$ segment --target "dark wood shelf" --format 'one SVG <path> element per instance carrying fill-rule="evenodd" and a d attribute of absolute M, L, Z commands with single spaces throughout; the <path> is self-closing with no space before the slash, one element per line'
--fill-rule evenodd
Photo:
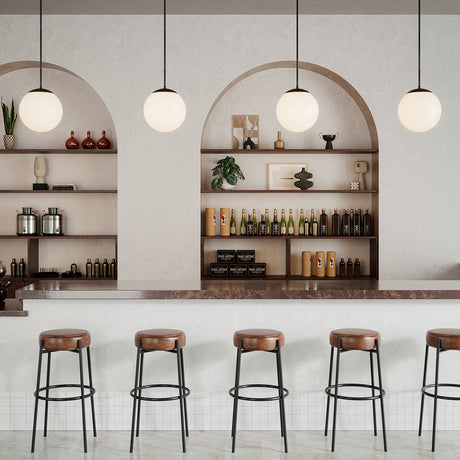
<path fill-rule="evenodd" d="M 323 149 L 245 149 L 201 149 L 201 154 L 221 154 L 225 153 L 242 154 L 284 154 L 282 153 L 291 154 L 372 154 L 378 151 L 375 149 L 333 149 L 329 150 Z"/>
<path fill-rule="evenodd" d="M 48 277 L 35 277 L 31 276 L 21 277 L 17 277 L 5 276 L 2 280 L 9 280 L 21 282 L 28 284 L 39 281 L 44 280 L 59 280 L 82 281 L 92 281 L 117 280 L 117 278 L 104 278 L 100 277 L 98 278 L 94 277 L 88 278 L 85 276 L 73 278 L 62 277 L 62 276 L 50 278 Z"/>
<path fill-rule="evenodd" d="M 118 235 L 70 235 L 52 236 L 36 235 L 28 236 L 30 235 L 25 236 L 11 235 L 0 235 L 0 239 L 19 239 L 32 240 L 63 239 L 116 239 Z"/>
<path fill-rule="evenodd" d="M 4 149 L 0 149 L 0 154 L 63 154 L 117 154 L 117 149 L 42 149 L 14 149 L 8 150 Z"/>
<path fill-rule="evenodd" d="M 203 280 L 222 281 L 248 281 L 255 280 L 253 281 L 264 280 L 293 280 L 316 281 L 332 281 L 353 282 L 365 280 L 377 280 L 369 275 L 363 275 L 359 277 L 338 277 L 340 276 L 332 277 L 320 277 L 314 276 L 308 277 L 304 277 L 300 275 L 291 275 L 287 276 L 281 275 L 268 275 L 265 277 L 226 277 L 228 278 L 220 277 L 212 277 L 207 275 L 202 278 Z"/>
<path fill-rule="evenodd" d="M 313 239 L 325 240 L 328 239 L 340 239 L 355 240 L 364 239 L 371 240 L 375 240 L 378 238 L 375 236 L 307 236 L 309 237 L 295 235 L 297 236 L 240 236 L 242 235 L 234 236 L 222 236 L 218 235 L 214 236 L 210 236 L 202 235 L 201 237 L 203 240 L 208 239 L 218 239 L 216 240 L 229 239 L 233 240 L 242 239 L 248 239 L 281 240 L 279 241 L 297 239 L 307 241 Z"/>
<path fill-rule="evenodd" d="M 115 188 L 114 190 L 0 190 L 0 193 L 18 194 L 31 193 L 31 194 L 38 193 L 70 193 L 68 194 L 81 193 L 104 194 L 115 194 L 118 192 Z"/>
<path fill-rule="evenodd" d="M 230 190 L 202 190 L 201 193 L 256 193 L 260 194 L 271 193 L 340 193 L 363 194 L 367 194 L 378 193 L 378 190 L 361 190 L 357 191 L 345 190 L 322 190 L 318 189 L 308 190 L 293 189 L 289 190 L 255 190 L 234 189 Z"/>

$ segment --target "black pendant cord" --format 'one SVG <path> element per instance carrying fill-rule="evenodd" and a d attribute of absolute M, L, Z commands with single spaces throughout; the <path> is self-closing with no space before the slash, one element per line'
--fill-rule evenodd
<path fill-rule="evenodd" d="M 421 75 L 421 24 L 421 0 L 418 0 L 418 89 L 422 88 L 421 87 L 420 85 Z"/>
<path fill-rule="evenodd" d="M 166 0 L 164 0 L 164 38 L 164 63 L 164 89 L 166 89 Z"/>
<path fill-rule="evenodd" d="M 299 2 L 300 1 L 296 0 L 296 89 L 298 89 L 299 88 L 298 83 L 299 63 L 299 43 L 298 45 L 299 39 Z"/>
<path fill-rule="evenodd" d="M 40 0 L 40 89 L 42 89 L 42 0 Z"/>

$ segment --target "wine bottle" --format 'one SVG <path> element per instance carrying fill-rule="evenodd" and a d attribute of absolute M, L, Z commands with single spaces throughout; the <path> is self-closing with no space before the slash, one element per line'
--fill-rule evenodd
<path fill-rule="evenodd" d="M 97 278 L 101 276 L 101 273 L 100 268 L 101 270 L 99 259 L 97 258 L 95 259 L 94 268 L 94 277 L 96 277 Z"/>
<path fill-rule="evenodd" d="M 356 277 L 360 277 L 360 263 L 359 258 L 355 258 L 354 269 L 354 276 Z"/>
<path fill-rule="evenodd" d="M 254 235 L 257 235 L 258 233 L 258 224 L 256 215 L 256 211 L 257 210 L 253 209 L 253 214 L 254 230 Z"/>
<path fill-rule="evenodd" d="M 340 217 L 338 213 L 336 208 L 334 208 L 334 213 L 332 216 L 332 235 L 335 236 L 340 236 Z"/>
<path fill-rule="evenodd" d="M 236 236 L 236 226 L 235 211 L 233 208 L 231 212 L 230 229 L 230 236 Z"/>
<path fill-rule="evenodd" d="M 240 224 L 240 234 L 241 236 L 245 236 L 247 233 L 247 226 L 245 214 L 245 210 L 243 208 L 242 212 L 242 216 Z"/>
<path fill-rule="evenodd" d="M 366 236 L 371 236 L 372 234 L 372 218 L 370 214 L 369 215 L 369 210 L 370 209 L 366 208 L 365 213 L 363 217 L 363 235 Z"/>
<path fill-rule="evenodd" d="M 359 211 L 358 213 L 358 209 L 355 209 L 355 211 L 353 215 L 353 221 L 352 219 L 353 225 L 353 236 L 360 236 L 361 234 L 361 216 Z"/>
<path fill-rule="evenodd" d="M 299 236 L 304 236 L 305 234 L 305 225 L 304 212 L 302 208 L 300 211 L 300 216 L 298 228 L 298 232 Z"/>
<path fill-rule="evenodd" d="M 277 209 L 274 209 L 274 219 L 271 225 L 271 235 L 274 236 L 280 236 L 281 232 L 280 226 L 280 222 L 278 220 L 277 213 Z"/>
<path fill-rule="evenodd" d="M 343 257 L 341 260 L 339 264 L 339 276 L 341 277 L 345 277 L 346 273 L 346 264 Z"/>
<path fill-rule="evenodd" d="M 351 258 L 348 258 L 347 265 L 347 277 L 353 277 L 353 263 Z"/>
<path fill-rule="evenodd" d="M 252 216 L 249 212 L 248 216 L 247 229 L 247 236 L 254 236 L 255 234 L 255 230 L 254 223 L 252 219 Z"/>
<path fill-rule="evenodd" d="M 320 236 L 328 236 L 328 217 L 326 213 L 324 208 L 322 208 L 322 212 L 320 216 L 319 227 L 320 232 Z"/>
<path fill-rule="evenodd" d="M 91 259 L 89 258 L 87 259 L 86 268 L 86 276 L 87 278 L 91 278 L 92 276 L 92 266 Z"/>
<path fill-rule="evenodd" d="M 264 214 L 261 214 L 261 220 L 258 225 L 258 236 L 267 236 L 267 227 Z"/>
<path fill-rule="evenodd" d="M 351 228 L 350 216 L 348 213 L 348 209 L 344 209 L 343 211 L 342 220 L 342 235 L 345 236 L 350 236 L 350 226 Z"/>
<path fill-rule="evenodd" d="M 311 209 L 310 228 L 310 236 L 318 236 L 318 223 L 316 218 L 314 215 L 314 209 Z"/>
<path fill-rule="evenodd" d="M 291 208 L 289 211 L 288 227 L 288 231 L 287 232 L 288 236 L 294 236 L 294 226 L 293 215 L 293 211 Z"/>
<path fill-rule="evenodd" d="M 271 233 L 271 224 L 269 216 L 269 212 L 268 209 L 265 209 L 265 216 L 266 230 L 266 234 L 268 237 Z"/>
<path fill-rule="evenodd" d="M 106 258 L 103 260 L 102 267 L 102 277 L 104 278 L 108 278 L 109 276 L 109 265 Z"/>
<path fill-rule="evenodd" d="M 282 213 L 280 225 L 280 232 L 281 236 L 286 236 L 287 231 L 286 224 L 285 215 L 285 211 L 286 210 L 282 209 Z"/>

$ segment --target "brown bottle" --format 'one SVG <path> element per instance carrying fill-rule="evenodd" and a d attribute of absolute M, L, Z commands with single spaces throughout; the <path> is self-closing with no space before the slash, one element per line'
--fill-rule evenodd
<path fill-rule="evenodd" d="M 360 236 L 361 234 L 361 215 L 360 210 L 356 209 L 355 210 L 352 220 L 352 224 L 353 230 L 352 229 L 353 235 L 354 236 Z"/>
<path fill-rule="evenodd" d="M 285 144 L 283 140 L 281 138 L 281 131 L 278 131 L 277 134 L 278 134 L 278 138 L 277 139 L 274 143 L 274 148 L 277 149 L 283 149 L 285 148 Z"/>
<path fill-rule="evenodd" d="M 94 149 L 96 148 L 96 144 L 94 140 L 90 137 L 90 131 L 87 131 L 87 136 L 82 142 L 82 148 L 85 149 Z"/>
<path fill-rule="evenodd" d="M 356 277 L 360 277 L 360 265 L 359 258 L 357 258 L 355 259 L 354 268 L 354 276 Z"/>
<path fill-rule="evenodd" d="M 350 230 L 351 232 L 351 221 L 350 216 L 347 209 L 345 209 L 343 210 L 342 221 L 342 235 L 345 236 L 349 236 L 351 235 Z"/>
<path fill-rule="evenodd" d="M 339 265 L 339 276 L 341 277 L 345 277 L 346 273 L 346 264 L 343 258 L 341 258 Z"/>
<path fill-rule="evenodd" d="M 67 139 L 65 145 L 67 149 L 78 149 L 80 145 L 79 141 L 74 137 L 74 131 L 70 131 L 71 137 Z"/>
<path fill-rule="evenodd" d="M 110 140 L 105 137 L 105 131 L 102 131 L 102 136 L 97 142 L 97 148 L 100 149 L 109 149 L 111 148 L 111 144 Z"/>
<path fill-rule="evenodd" d="M 353 263 L 351 258 L 348 258 L 347 265 L 347 277 L 353 277 Z"/>
<path fill-rule="evenodd" d="M 365 213 L 363 216 L 363 235 L 366 236 L 371 236 L 372 234 L 372 217 L 369 213 L 369 209 L 367 208 L 365 209 Z"/>
<path fill-rule="evenodd" d="M 322 236 L 328 236 L 328 217 L 326 213 L 325 214 L 325 210 L 323 207 L 322 212 L 320 215 L 319 226 L 319 235 Z"/>

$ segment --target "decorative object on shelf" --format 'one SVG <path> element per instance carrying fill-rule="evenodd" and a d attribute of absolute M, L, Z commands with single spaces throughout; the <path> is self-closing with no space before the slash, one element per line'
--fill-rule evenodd
<path fill-rule="evenodd" d="M 296 0 L 296 87 L 288 91 L 281 96 L 276 107 L 276 115 L 279 122 L 283 127 L 289 131 L 296 132 L 304 132 L 313 126 L 317 121 L 319 114 L 319 109 L 317 101 L 312 94 L 298 86 L 299 62 L 299 2 Z"/>
<path fill-rule="evenodd" d="M 74 131 L 71 131 L 70 133 L 71 135 L 66 141 L 65 143 L 66 149 L 77 149 L 80 147 L 80 143 L 74 136 Z"/>
<path fill-rule="evenodd" d="M 31 207 L 23 207 L 20 214 L 18 210 L 17 219 L 17 229 L 16 234 L 19 236 L 23 236 L 38 235 L 38 216 L 33 212 Z"/>
<path fill-rule="evenodd" d="M 52 190 L 65 191 L 72 191 L 77 190 L 77 186 L 74 184 L 55 184 L 52 186 Z"/>
<path fill-rule="evenodd" d="M 336 275 L 336 252 L 334 251 L 328 251 L 327 254 L 327 259 L 326 276 L 329 277 L 335 277 Z"/>
<path fill-rule="evenodd" d="M 105 130 L 102 131 L 102 136 L 97 142 L 97 148 L 100 149 L 110 149 L 111 147 L 111 141 L 107 138 L 105 136 Z"/>
<path fill-rule="evenodd" d="M 274 149 L 281 150 L 283 150 L 285 147 L 285 143 L 281 138 L 281 131 L 278 131 L 277 133 L 278 137 L 276 141 L 274 141 Z"/>
<path fill-rule="evenodd" d="M 358 181 L 351 181 L 350 184 L 350 190 L 353 191 L 359 191 L 360 189 L 360 182 Z"/>
<path fill-rule="evenodd" d="M 3 138 L 4 142 L 5 149 L 10 150 L 14 148 L 15 139 L 14 132 L 15 125 L 17 118 L 17 114 L 15 111 L 13 97 L 11 101 L 11 106 L 10 108 L 4 103 L 2 98 L 1 102 L 3 117 L 5 134 Z"/>
<path fill-rule="evenodd" d="M 285 164 L 268 164 L 269 190 L 295 190 L 296 188 L 294 184 L 295 180 L 295 174 L 300 170 L 307 168 L 307 164 L 303 163 L 289 163 Z"/>
<path fill-rule="evenodd" d="M 217 165 L 212 170 L 212 175 L 221 177 L 215 177 L 212 181 L 211 186 L 213 190 L 223 189 L 228 190 L 234 187 L 237 183 L 239 179 L 244 180 L 245 178 L 240 168 L 233 157 L 228 156 L 224 158 L 217 161 Z"/>
<path fill-rule="evenodd" d="M 232 115 L 232 145 L 236 145 L 235 138 L 238 142 L 238 146 L 236 148 L 241 144 L 243 149 L 248 148 L 244 146 L 246 140 L 249 138 L 251 139 L 255 146 L 250 148 L 259 149 L 259 115 Z"/>
<path fill-rule="evenodd" d="M 252 140 L 251 137 L 247 137 L 247 138 L 243 145 L 243 149 L 256 149 L 256 145 L 255 144 Z"/>
<path fill-rule="evenodd" d="M 307 179 L 312 179 L 313 175 L 311 173 L 307 172 L 305 168 L 302 168 L 302 170 L 294 175 L 295 178 L 300 179 L 294 183 L 295 186 L 302 190 L 306 190 L 310 188 L 315 184 Z"/>
<path fill-rule="evenodd" d="M 144 104 L 143 111 L 144 117 L 148 125 L 153 129 L 160 132 L 172 132 L 181 126 L 186 116 L 186 106 L 184 101 L 180 95 L 166 86 L 166 0 L 164 0 L 163 21 L 163 75 L 164 83 L 163 88 L 157 90 L 151 93 L 147 98 Z"/>
<path fill-rule="evenodd" d="M 220 236 L 230 236 L 230 208 L 220 208 Z"/>
<path fill-rule="evenodd" d="M 48 185 L 45 181 L 45 177 L 47 172 L 46 162 L 44 156 L 36 156 L 34 163 L 34 174 L 36 178 L 36 183 L 33 184 L 33 190 L 48 190 Z"/>
<path fill-rule="evenodd" d="M 356 161 L 354 165 L 354 172 L 358 174 L 359 174 L 359 184 L 360 190 L 366 190 L 365 179 L 364 174 L 368 172 L 368 166 L 367 162 L 363 161 Z"/>
<path fill-rule="evenodd" d="M 239 141 L 237 137 L 233 136 L 232 137 L 232 149 L 235 150 L 239 149 Z"/>
<path fill-rule="evenodd" d="M 205 235 L 208 236 L 215 236 L 216 234 L 216 208 L 206 208 L 205 213 Z"/>
<path fill-rule="evenodd" d="M 42 0 L 40 0 L 40 83 L 39 88 L 29 91 L 22 99 L 19 106 L 19 114 L 22 121 L 26 127 L 35 132 L 47 132 L 53 130 L 61 121 L 63 113 L 63 108 L 60 100 L 54 93 L 42 87 L 42 15 Z"/>
<path fill-rule="evenodd" d="M 316 276 L 319 277 L 324 277 L 325 275 L 325 252 L 323 251 L 317 251 L 316 254 Z"/>
<path fill-rule="evenodd" d="M 94 149 L 96 148 L 96 144 L 94 140 L 90 137 L 90 131 L 87 131 L 87 136 L 82 142 L 82 148 L 85 149 Z"/>
<path fill-rule="evenodd" d="M 333 141 L 339 137 L 339 133 L 338 132 L 334 134 L 327 134 L 319 133 L 319 137 L 325 141 L 326 141 L 326 144 L 325 149 L 328 150 L 332 150 L 333 148 L 332 141 Z"/>
<path fill-rule="evenodd" d="M 63 215 L 58 212 L 58 207 L 50 207 L 47 214 L 43 210 L 42 221 L 42 234 L 45 236 L 60 236 L 64 235 L 63 220 Z M 64 211 L 60 211 L 61 213 Z"/>
<path fill-rule="evenodd" d="M 305 277 L 311 277 L 311 252 L 309 251 L 303 251 L 302 254 L 302 276 Z"/>
<path fill-rule="evenodd" d="M 408 130 L 416 132 L 425 132 L 433 128 L 438 122 L 442 113 L 441 103 L 435 94 L 428 90 L 421 88 L 420 82 L 421 78 L 420 62 L 421 54 L 421 0 L 418 0 L 418 87 L 406 93 L 400 101 L 398 107 L 398 117 L 402 125 Z"/>

